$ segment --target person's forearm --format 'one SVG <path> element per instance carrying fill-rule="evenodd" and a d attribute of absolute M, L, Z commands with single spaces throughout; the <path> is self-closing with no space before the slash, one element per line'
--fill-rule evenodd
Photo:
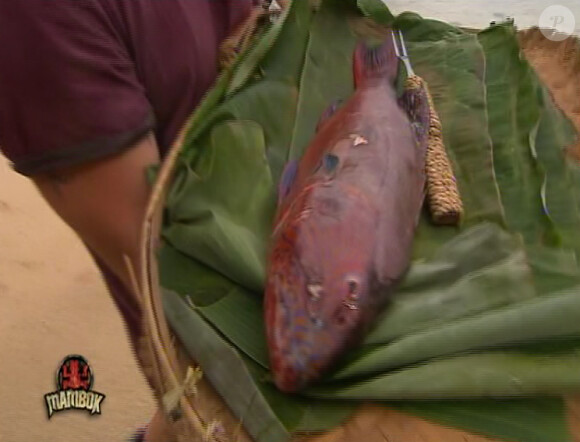
<path fill-rule="evenodd" d="M 49 175 L 34 177 L 34 181 L 45 198 L 57 213 L 125 284 L 130 290 L 134 288 L 123 256 L 128 256 L 133 264 L 136 275 L 139 275 L 139 252 L 141 227 L 150 191 L 146 178 L 145 171 L 147 167 L 159 162 L 156 143 L 153 136 L 149 135 L 134 146 L 117 155 L 95 162 Z"/>
<path fill-rule="evenodd" d="M 158 150 L 154 135 L 150 135 L 119 155 L 47 176 L 35 177 L 34 181 L 45 198 L 57 213 L 122 281 L 133 292 L 133 286 L 124 257 L 130 257 L 137 278 L 140 273 L 140 240 L 142 224 L 151 188 L 146 181 L 146 168 L 159 162 Z M 163 413 L 158 411 L 150 423 L 146 436 L 146 442 L 168 442 L 172 441 Z"/>

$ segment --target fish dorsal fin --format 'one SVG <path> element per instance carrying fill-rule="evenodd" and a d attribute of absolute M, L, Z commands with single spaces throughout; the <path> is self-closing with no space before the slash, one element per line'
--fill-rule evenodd
<path fill-rule="evenodd" d="M 331 118 L 339 109 L 342 103 L 342 99 L 337 99 L 330 104 L 325 110 L 320 117 L 316 128 L 316 132 L 319 132 L 320 130 Z"/>
<path fill-rule="evenodd" d="M 285 166 L 281 177 L 279 182 L 278 191 L 278 204 L 280 205 L 284 199 L 288 196 L 291 190 L 293 184 L 296 178 L 298 170 L 298 160 L 290 160 Z"/>

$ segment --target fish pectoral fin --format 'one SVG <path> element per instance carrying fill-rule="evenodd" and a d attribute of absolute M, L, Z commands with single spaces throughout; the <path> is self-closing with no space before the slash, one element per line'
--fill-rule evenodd
<path fill-rule="evenodd" d="M 319 132 L 322 127 L 338 111 L 342 103 L 342 99 L 337 99 L 330 104 L 325 110 L 320 117 L 316 128 L 316 132 Z"/>
<path fill-rule="evenodd" d="M 290 192 L 297 175 L 299 162 L 296 160 L 290 160 L 285 166 L 281 177 L 279 182 L 278 189 L 278 204 L 280 205 L 283 200 L 287 197 Z"/>

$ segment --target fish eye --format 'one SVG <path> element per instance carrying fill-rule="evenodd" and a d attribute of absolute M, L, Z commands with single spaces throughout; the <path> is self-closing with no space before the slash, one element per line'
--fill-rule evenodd
<path fill-rule="evenodd" d="M 335 172 L 339 164 L 339 157 L 333 154 L 329 153 L 325 154 L 322 160 L 322 164 L 324 168 L 327 173 L 331 173 Z"/>

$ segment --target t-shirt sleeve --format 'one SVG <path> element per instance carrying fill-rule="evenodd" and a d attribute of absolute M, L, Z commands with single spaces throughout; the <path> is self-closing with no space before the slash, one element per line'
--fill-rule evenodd
<path fill-rule="evenodd" d="M 26 175 L 49 172 L 108 156 L 127 148 L 152 129 L 154 124 L 152 110 L 130 55 L 131 51 L 124 39 L 121 19 L 105 9 L 104 3 L 94 0 L 0 0 L 0 149 L 13 163 L 15 170 Z"/>

